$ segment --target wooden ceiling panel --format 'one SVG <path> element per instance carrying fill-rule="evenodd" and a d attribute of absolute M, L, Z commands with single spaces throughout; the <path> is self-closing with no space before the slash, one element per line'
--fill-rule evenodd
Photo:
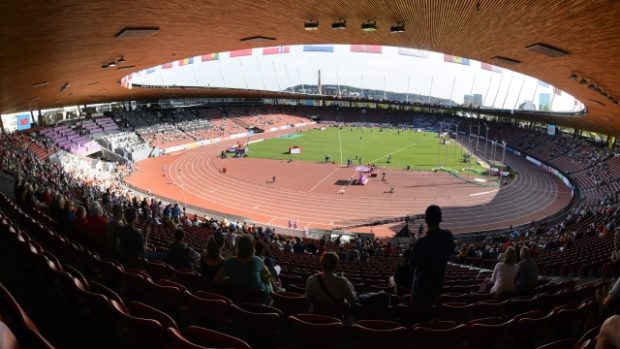
<path fill-rule="evenodd" d="M 585 103 L 589 111 L 587 117 L 558 119 L 561 123 L 620 136 L 620 108 L 594 91 L 568 78 L 574 70 L 591 79 L 617 97 L 620 96 L 620 71 L 617 67 L 620 50 L 620 0 L 512 0 L 508 1 L 488 0 L 272 0 L 199 1 L 161 0 L 54 0 L 11 0 L 0 2 L 0 60 L 0 112 L 7 113 L 26 109 L 89 103 L 97 96 L 96 102 L 169 96 L 204 95 L 204 91 L 180 90 L 126 90 L 117 83 L 123 76 L 142 69 L 189 56 L 245 48 L 254 45 L 240 42 L 241 38 L 259 35 L 277 38 L 276 44 L 345 44 L 350 43 L 390 45 L 428 49 L 488 62 L 496 55 L 520 60 L 520 64 L 505 67 L 546 81 L 573 95 Z M 157 34 L 143 39 L 116 39 L 115 35 L 125 27 L 160 27 Z M 569 56 L 552 58 L 527 50 L 526 46 L 542 42 L 569 52 Z M 135 68 L 131 70 L 101 69 L 101 64 L 121 55 Z M 377 20 L 378 31 L 369 33 L 360 31 L 360 25 L 368 19 Z M 303 31 L 304 20 L 320 20 L 320 30 L 316 32 Z M 396 35 L 388 33 L 390 25 L 403 21 L 408 32 Z M 331 23 L 340 18 L 347 19 L 348 30 L 343 31 L 330 30 Z M 32 85 L 41 81 L 50 81 L 49 85 L 34 89 Z M 60 88 L 68 81 L 71 86 L 62 93 Z M 607 106 L 603 107 L 588 99 L 599 100 Z M 221 95 L 221 89 L 212 94 Z"/>

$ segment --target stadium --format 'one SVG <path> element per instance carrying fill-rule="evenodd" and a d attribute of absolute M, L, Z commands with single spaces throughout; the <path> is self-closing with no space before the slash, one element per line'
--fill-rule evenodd
<path fill-rule="evenodd" d="M 455 0 L 330 2 L 326 1 L 109 2 L 64 0 L 50 1 L 3 1 L 0 121 L 0 348 L 436 348 L 620 348 L 620 219 L 619 75 L 615 57 L 620 50 L 620 3 L 613 1 L 517 1 Z"/>

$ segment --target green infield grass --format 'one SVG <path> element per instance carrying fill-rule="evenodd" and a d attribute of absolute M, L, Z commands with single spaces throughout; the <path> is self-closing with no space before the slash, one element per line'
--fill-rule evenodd
<path fill-rule="evenodd" d="M 254 143 L 249 146 L 249 157 L 260 158 L 302 161 L 325 162 L 325 156 L 329 154 L 330 160 L 338 164 L 346 165 L 349 158 L 354 165 L 373 163 L 377 166 L 404 169 L 409 165 L 411 169 L 428 171 L 441 167 L 461 172 L 467 167 L 477 170 L 483 169 L 473 159 L 468 163 L 463 163 L 463 155 L 467 151 L 451 138 L 446 145 L 434 132 L 418 132 L 410 130 L 404 130 L 371 128 L 345 127 L 341 129 L 337 127 L 328 127 L 324 130 L 316 129 L 290 134 Z M 289 154 L 290 146 L 298 146 L 302 148 L 302 154 Z"/>

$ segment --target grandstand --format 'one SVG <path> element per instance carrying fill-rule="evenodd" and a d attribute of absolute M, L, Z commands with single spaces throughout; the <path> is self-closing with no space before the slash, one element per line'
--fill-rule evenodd
<path fill-rule="evenodd" d="M 335 2 L 331 1 L 227 2 L 113 2 L 63 0 L 57 3 L 32 0 L 3 2 L 0 119 L 0 348 L 193 348 L 277 349 L 334 348 L 559 349 L 620 348 L 620 219 L 619 74 L 615 57 L 620 50 L 620 3 L 612 1 L 507 1 Z"/>

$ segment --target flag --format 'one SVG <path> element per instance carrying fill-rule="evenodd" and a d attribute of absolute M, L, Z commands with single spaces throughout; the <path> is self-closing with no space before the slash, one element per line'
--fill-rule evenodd
<path fill-rule="evenodd" d="M 290 47 L 288 46 L 277 46 L 275 47 L 271 47 L 263 48 L 262 53 L 263 55 L 278 54 L 282 54 L 289 53 L 290 51 Z"/>
<path fill-rule="evenodd" d="M 412 56 L 424 58 L 429 58 L 430 55 L 428 51 L 420 50 L 419 49 L 405 48 L 399 47 L 398 49 L 398 53 L 399 55 Z"/>
<path fill-rule="evenodd" d="M 503 69 L 499 67 L 495 66 L 491 64 L 481 62 L 481 69 L 499 73 L 503 73 Z"/>
<path fill-rule="evenodd" d="M 147 69 L 146 70 L 146 74 L 150 74 L 156 71 L 155 67 Z"/>
<path fill-rule="evenodd" d="M 247 56 L 251 56 L 252 54 L 252 50 L 250 47 L 249 49 L 245 49 L 232 51 L 229 52 L 229 57 L 231 58 L 236 57 Z"/>
<path fill-rule="evenodd" d="M 447 62 L 460 64 L 465 65 L 470 65 L 470 60 L 467 58 L 456 56 L 452 55 L 444 54 L 444 61 Z"/>
<path fill-rule="evenodd" d="M 23 130 L 28 129 L 31 127 L 30 118 L 30 114 L 19 114 L 17 115 L 16 116 L 16 120 L 17 130 Z"/>
<path fill-rule="evenodd" d="M 302 48 L 304 52 L 334 52 L 334 46 L 328 45 L 306 45 Z"/>
<path fill-rule="evenodd" d="M 213 53 L 209 54 L 206 54 L 201 56 L 201 61 L 203 62 L 208 61 L 219 60 L 219 53 Z"/>
<path fill-rule="evenodd" d="M 559 88 L 555 87 L 553 87 L 553 93 L 556 95 L 561 96 L 561 90 Z"/>
<path fill-rule="evenodd" d="M 182 59 L 178 61 L 178 66 L 190 65 L 193 64 L 193 57 L 188 58 Z"/>
<path fill-rule="evenodd" d="M 350 48 L 350 52 L 369 53 L 382 53 L 382 46 L 378 45 L 351 45 Z"/>
<path fill-rule="evenodd" d="M 547 88 L 549 87 L 549 83 L 548 85 L 546 82 L 539 80 L 538 83 L 538 85 L 542 87 Z"/>
<path fill-rule="evenodd" d="M 161 69 L 168 69 L 173 68 L 174 64 L 174 62 L 168 62 L 170 63 L 163 64 L 161 65 Z"/>

